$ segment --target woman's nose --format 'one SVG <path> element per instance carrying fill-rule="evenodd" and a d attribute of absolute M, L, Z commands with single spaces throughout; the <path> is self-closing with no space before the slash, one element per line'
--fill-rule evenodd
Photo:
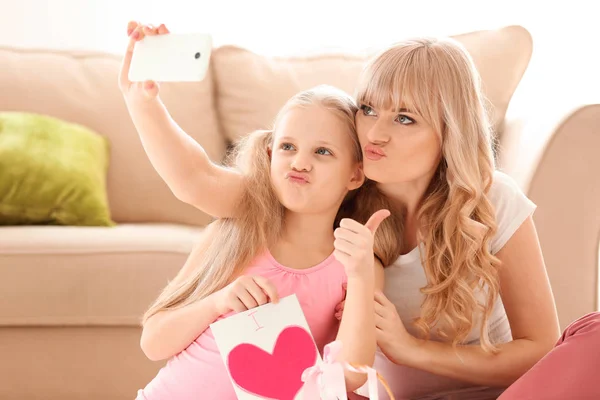
<path fill-rule="evenodd" d="M 366 136 L 368 140 L 372 143 L 387 143 L 390 139 L 388 128 L 383 125 L 384 121 L 380 120 L 371 125 L 368 131 Z"/>

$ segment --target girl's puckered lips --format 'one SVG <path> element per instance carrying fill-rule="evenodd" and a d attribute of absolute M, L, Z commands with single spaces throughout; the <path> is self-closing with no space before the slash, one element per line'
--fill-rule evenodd
<path fill-rule="evenodd" d="M 290 172 L 286 174 L 286 179 L 287 179 L 292 182 L 302 184 L 308 184 L 309 182 L 308 175 L 304 173 L 294 172 Z"/>

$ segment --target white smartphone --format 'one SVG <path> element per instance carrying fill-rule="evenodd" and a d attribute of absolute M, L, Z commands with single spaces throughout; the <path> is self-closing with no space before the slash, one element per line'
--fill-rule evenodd
<path fill-rule="evenodd" d="M 212 47 L 212 39 L 209 34 L 201 33 L 170 33 L 154 36 L 146 36 L 140 41 L 136 42 L 133 53 L 128 76 L 130 81 L 135 82 L 150 80 L 161 82 L 190 82 L 203 80 L 209 67 L 209 63 Z"/>

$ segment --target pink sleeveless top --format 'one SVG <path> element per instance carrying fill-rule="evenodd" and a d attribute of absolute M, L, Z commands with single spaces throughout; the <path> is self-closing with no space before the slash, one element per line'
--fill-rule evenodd
<path fill-rule="evenodd" d="M 335 339 L 340 322 L 334 317 L 336 305 L 343 300 L 344 292 L 342 286 L 347 281 L 344 266 L 331 255 L 321 263 L 310 268 L 299 270 L 286 267 L 277 262 L 270 253 L 267 252 L 255 259 L 244 273 L 248 275 L 259 275 L 269 279 L 276 287 L 280 298 L 293 294 L 297 296 L 321 355 L 325 345 Z M 236 396 L 210 327 L 187 348 L 170 359 L 153 380 L 143 389 L 138 390 L 137 400 L 156 400 L 161 399 L 180 400 L 205 399 L 236 400 Z M 218 318 L 220 319 L 233 314 L 233 312 Z"/>

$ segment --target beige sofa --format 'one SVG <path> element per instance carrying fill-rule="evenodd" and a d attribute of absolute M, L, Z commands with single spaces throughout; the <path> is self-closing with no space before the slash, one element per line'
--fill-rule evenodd
<path fill-rule="evenodd" d="M 137 389 L 145 385 L 164 363 L 147 361 L 139 347 L 141 314 L 164 285 L 182 265 L 209 217 L 176 199 L 149 163 L 116 85 L 121 56 L 86 52 L 0 48 L 0 110 L 21 110 L 43 113 L 86 125 L 111 141 L 111 164 L 108 174 L 108 194 L 112 215 L 118 226 L 111 228 L 38 226 L 0 227 L 0 399 L 52 399 L 133 399 Z M 525 29 L 515 26 L 495 31 L 475 32 L 457 36 L 469 49 L 481 73 L 499 134 L 499 166 L 515 177 L 539 208 L 535 217 L 563 327 L 578 316 L 596 308 L 598 230 L 600 226 L 600 182 L 594 177 L 600 163 L 594 153 L 600 146 L 600 105 L 587 105 L 535 115 L 534 110 L 538 98 L 530 98 L 522 119 L 506 120 L 506 110 L 532 55 L 532 39 Z M 268 125 L 279 107 L 296 91 L 325 82 L 352 92 L 358 74 L 368 54 L 331 54 L 272 60 L 232 46 L 214 50 L 209 73 L 202 83 L 162 85 L 162 97 L 178 124 L 205 147 L 212 160 L 221 161 L 231 141 L 254 129 Z"/>

